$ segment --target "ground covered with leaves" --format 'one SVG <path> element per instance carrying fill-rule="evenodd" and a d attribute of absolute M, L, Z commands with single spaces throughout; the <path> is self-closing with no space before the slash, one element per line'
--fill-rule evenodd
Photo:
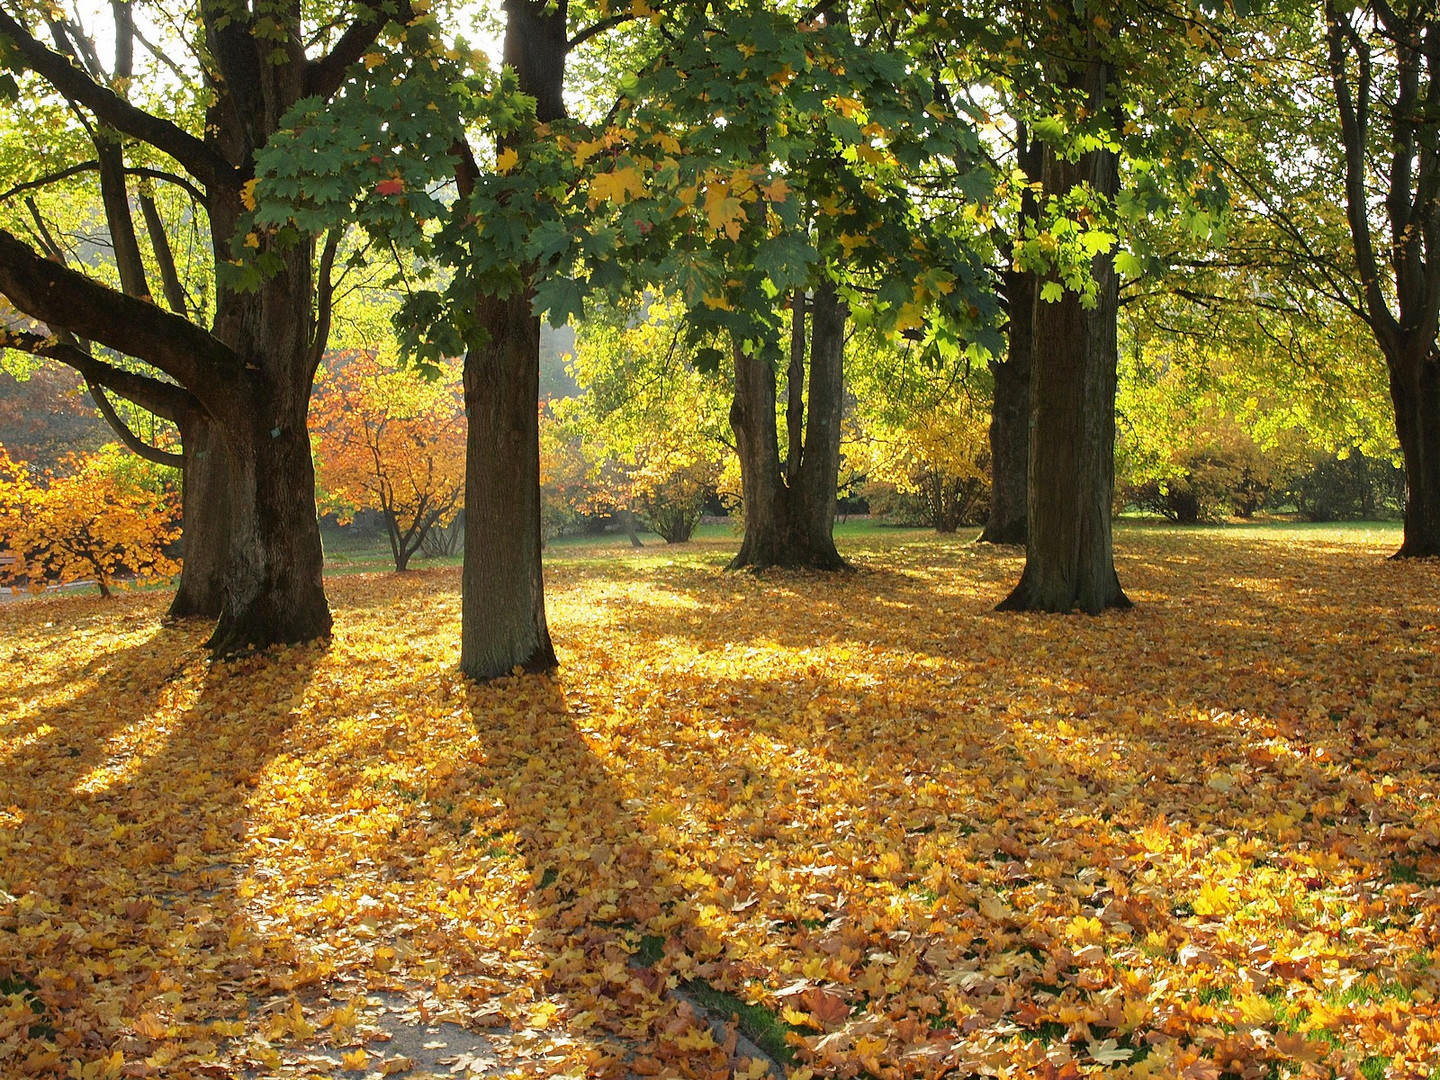
<path fill-rule="evenodd" d="M 1436 622 L 1440 565 L 1384 560 L 1391 539 L 1304 531 L 1129 529 L 1120 538 L 1119 571 L 1137 609 L 1093 618 L 992 614 L 1019 571 L 1018 553 L 902 532 L 849 544 L 855 574 L 724 576 L 721 546 L 561 559 L 548 569 L 551 620 L 563 670 L 475 688 L 457 677 L 457 573 L 451 569 L 333 579 L 334 642 L 211 665 L 200 651 L 205 627 L 161 625 L 164 595 L 38 599 L 0 606 L 0 1067 L 5 1076 L 418 1075 L 378 1013 L 387 1001 L 484 1037 L 432 1071 L 592 1076 L 758 1076 L 767 1066 L 706 1024 L 692 1000 L 739 1020 L 794 1076 L 1429 1077 L 1439 1074 L 1440 686 Z"/>

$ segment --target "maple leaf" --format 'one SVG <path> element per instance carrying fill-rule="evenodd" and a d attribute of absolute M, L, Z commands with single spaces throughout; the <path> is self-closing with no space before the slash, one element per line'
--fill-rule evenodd
<path fill-rule="evenodd" d="M 363 1070 L 367 1067 L 369 1055 L 362 1047 L 354 1050 L 341 1052 L 341 1064 L 344 1069 L 355 1071 Z"/>
<path fill-rule="evenodd" d="M 834 1025 L 848 1018 L 850 1014 L 850 1004 L 836 992 L 821 988 L 812 988 L 804 991 L 798 996 L 810 1014 L 826 1025 Z"/>
<path fill-rule="evenodd" d="M 638 167 L 632 165 L 594 176 L 589 183 L 589 201 L 592 208 L 604 200 L 619 205 L 624 205 L 643 195 L 645 191 L 645 180 Z"/>
<path fill-rule="evenodd" d="M 1087 1052 L 1091 1059 L 1103 1066 L 1119 1064 L 1130 1060 L 1135 1052 L 1131 1049 L 1119 1047 L 1116 1039 L 1107 1039 L 1098 1042 L 1092 1041 L 1087 1044 Z"/>
<path fill-rule="evenodd" d="M 1322 1043 L 1310 1040 L 1303 1032 L 1290 1033 L 1282 1030 L 1273 1032 L 1271 1036 L 1277 1050 L 1291 1060 L 1306 1064 L 1317 1064 L 1325 1059 L 1329 1048 Z"/>

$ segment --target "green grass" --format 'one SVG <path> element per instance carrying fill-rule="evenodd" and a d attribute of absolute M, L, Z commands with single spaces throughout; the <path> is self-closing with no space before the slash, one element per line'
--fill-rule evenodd
<path fill-rule="evenodd" d="M 1389 1056 L 1381 1055 L 1373 1055 L 1364 1059 L 1360 1065 L 1360 1073 L 1367 1080 L 1383 1080 L 1387 1068 L 1391 1060 Z"/>
<path fill-rule="evenodd" d="M 45 1007 L 37 995 L 38 985 L 24 977 L 13 975 L 0 976 L 0 997 L 20 996 L 33 1014 L 37 1017 L 37 1021 L 28 1026 L 28 1038 L 49 1040 L 57 1037 L 57 1030 L 45 1020 L 46 1012 Z"/>
<path fill-rule="evenodd" d="M 1389 875 L 1392 882 L 1398 884 L 1422 882 L 1422 877 L 1416 865 L 1396 861 L 1391 865 Z"/>
<path fill-rule="evenodd" d="M 789 1066 L 795 1063 L 793 1050 L 786 1044 L 786 1035 L 800 1030 L 785 1023 L 777 1013 L 763 1006 L 749 1003 L 733 994 L 716 989 L 703 980 L 691 980 L 684 984 L 685 991 L 708 1011 L 723 1021 L 735 1018 L 740 1031 L 775 1061 Z"/>
<path fill-rule="evenodd" d="M 638 532 L 644 546 L 634 549 L 623 532 L 567 535 L 548 540 L 544 554 L 546 563 L 577 564 L 663 559 L 694 567 L 722 565 L 740 545 L 740 534 L 729 522 L 720 521 L 700 525 L 689 543 L 668 546 L 658 535 L 642 529 Z M 1207 534 L 1252 535 L 1258 539 L 1299 540 L 1320 543 L 1360 543 L 1398 547 L 1403 529 L 1400 522 L 1318 523 L 1272 520 L 1211 525 L 1181 526 L 1152 517 L 1125 514 L 1114 521 L 1118 541 L 1122 548 L 1127 533 L 1173 532 L 1177 535 Z M 383 533 L 359 534 L 327 526 L 322 530 L 327 575 L 393 571 L 393 560 Z M 841 549 L 864 550 L 867 543 L 876 541 L 950 545 L 971 543 L 979 533 L 979 527 L 963 527 L 953 535 L 941 535 L 928 528 L 893 526 L 869 517 L 854 516 L 835 523 L 834 535 Z M 432 558 L 418 553 L 409 563 L 413 569 L 460 565 L 460 555 Z"/>

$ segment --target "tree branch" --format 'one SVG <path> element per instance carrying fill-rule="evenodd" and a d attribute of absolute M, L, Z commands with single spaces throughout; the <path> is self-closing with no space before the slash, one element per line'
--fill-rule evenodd
<path fill-rule="evenodd" d="M 633 21 L 635 17 L 634 13 L 627 12 L 609 15 L 576 34 L 567 44 L 567 50 L 573 50 L 592 38 L 626 22 Z"/>
<path fill-rule="evenodd" d="M 37 40 L 6 11 L 0 7 L 0 34 L 9 39 L 25 67 L 42 77 L 61 94 L 90 110 L 100 121 L 165 153 L 177 161 L 206 186 L 234 176 L 235 168 L 207 144 L 171 122 L 136 107 L 109 89 L 100 85 L 64 56 Z"/>
<path fill-rule="evenodd" d="M 78 344 L 32 332 L 0 329 L 0 346 L 18 349 L 43 358 L 56 360 L 76 370 L 87 382 L 101 385 L 124 399 L 180 426 L 184 426 L 190 418 L 203 411 L 197 399 L 182 387 L 144 375 L 122 369 L 96 358 Z"/>
<path fill-rule="evenodd" d="M 118 414 L 100 385 L 87 379 L 86 386 L 103 417 L 125 446 L 142 458 L 155 464 L 183 469 L 184 459 L 183 455 L 164 450 L 146 443 L 136 435 Z"/>
<path fill-rule="evenodd" d="M 371 18 L 358 17 L 341 36 L 328 54 L 307 64 L 304 77 L 304 95 L 328 99 L 337 91 L 344 81 L 348 69 L 362 57 L 378 37 L 387 20 L 380 3 L 372 1 L 368 13 Z M 400 0 L 393 18 L 405 24 L 415 17 L 408 0 Z"/>
<path fill-rule="evenodd" d="M 52 330 L 64 330 L 141 359 L 176 379 L 203 403 L 229 390 L 245 376 L 240 361 L 229 348 L 184 318 L 100 284 L 41 255 L 6 230 L 0 229 L 0 292 L 25 315 L 47 324 Z"/>
<path fill-rule="evenodd" d="M 312 380 L 327 348 L 333 319 L 334 288 L 333 271 L 342 229 L 334 226 L 327 234 L 317 273 L 317 296 L 314 334 L 310 345 L 309 366 Z"/>

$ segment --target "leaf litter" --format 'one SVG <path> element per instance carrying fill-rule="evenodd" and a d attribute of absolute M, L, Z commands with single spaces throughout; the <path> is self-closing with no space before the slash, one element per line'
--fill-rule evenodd
<path fill-rule="evenodd" d="M 1219 1077 L 1431 1076 L 1440 1036 L 1434 956 L 1440 912 L 1435 564 L 1386 562 L 1373 540 L 1157 530 L 1122 532 L 1120 573 L 1138 608 L 1092 619 L 992 614 L 1019 567 L 1014 552 L 901 533 L 851 546 L 856 574 L 723 576 L 720 548 L 696 545 L 621 558 L 555 560 L 546 573 L 561 672 L 473 687 L 456 674 L 457 578 L 453 569 L 334 578 L 335 640 L 216 665 L 203 660 L 204 627 L 161 625 L 162 596 L 39 599 L 0 608 L 0 1069 L 8 1076 L 462 1075 L 760 1077 L 770 1065 L 744 1038 L 767 1024 L 790 1076 Z"/>

